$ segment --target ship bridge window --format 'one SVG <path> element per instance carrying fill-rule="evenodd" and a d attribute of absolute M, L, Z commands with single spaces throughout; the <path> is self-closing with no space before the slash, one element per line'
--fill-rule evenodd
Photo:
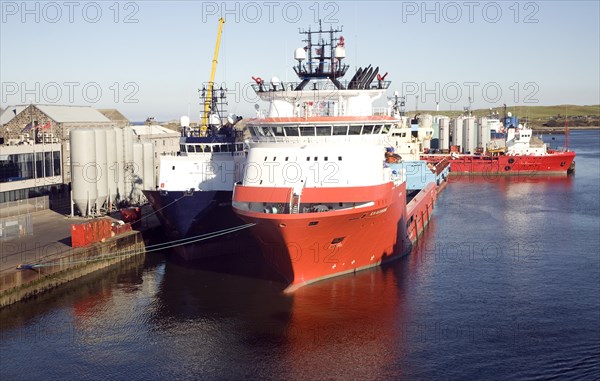
<path fill-rule="evenodd" d="M 204 152 L 209 152 L 209 154 L 212 150 L 210 145 L 204 145 L 203 148 L 204 148 Z"/>
<path fill-rule="evenodd" d="M 263 136 L 265 136 L 265 133 L 262 127 L 260 126 L 255 126 L 251 128 L 254 132 L 254 135 L 258 137 Z"/>
<path fill-rule="evenodd" d="M 375 124 L 373 133 L 375 134 L 379 134 L 381 132 L 383 125 L 376 125 Z"/>
<path fill-rule="evenodd" d="M 185 145 L 181 144 L 180 145 L 180 151 L 182 152 L 186 152 L 186 150 Z"/>
<path fill-rule="evenodd" d="M 238 143 L 237 146 L 237 150 L 239 151 L 243 151 L 244 147 L 243 149 L 243 143 Z"/>
<path fill-rule="evenodd" d="M 343 135 L 347 135 L 348 133 L 348 126 L 342 126 L 336 125 L 338 126 L 333 126 L 333 134 L 334 136 Z"/>
<path fill-rule="evenodd" d="M 319 136 L 331 136 L 332 132 L 331 131 L 332 127 L 330 126 L 317 126 L 316 129 L 316 135 Z"/>
<path fill-rule="evenodd" d="M 287 136 L 299 136 L 299 132 L 297 127 L 284 127 L 285 132 Z"/>
<path fill-rule="evenodd" d="M 195 152 L 203 152 L 202 147 L 199 145 L 195 145 Z"/>
<path fill-rule="evenodd" d="M 220 145 L 214 145 L 213 147 L 212 145 L 213 152 L 221 152 L 221 148 Z"/>
<path fill-rule="evenodd" d="M 272 129 L 275 137 L 276 136 L 285 136 L 284 133 L 284 128 L 282 127 L 274 127 Z"/>
<path fill-rule="evenodd" d="M 390 131 L 391 125 L 387 124 L 386 123 L 383 127 L 382 133 L 385 134 L 386 134 Z"/>
<path fill-rule="evenodd" d="M 351 135 L 360 135 L 360 134 L 362 127 L 361 125 L 351 125 L 350 127 L 349 125 L 349 130 L 348 134 Z"/>
<path fill-rule="evenodd" d="M 374 126 L 372 125 L 364 125 L 363 129 L 362 130 L 362 134 L 372 134 Z"/>
<path fill-rule="evenodd" d="M 299 127 L 301 135 L 302 136 L 315 136 L 315 130 L 314 126 L 301 126 L 303 127 Z"/>

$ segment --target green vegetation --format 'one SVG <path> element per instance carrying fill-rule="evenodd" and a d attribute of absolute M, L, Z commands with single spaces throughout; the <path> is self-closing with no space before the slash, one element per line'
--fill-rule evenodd
<path fill-rule="evenodd" d="M 570 126 L 591 127 L 600 127 L 600 105 L 587 105 L 583 106 L 577 105 L 556 105 L 554 106 L 515 106 L 507 107 L 507 111 L 518 116 L 521 121 L 525 121 L 533 128 L 564 126 L 565 119 L 565 115 L 567 115 Z M 434 115 L 439 114 L 454 117 L 462 115 L 464 111 L 443 111 L 419 110 L 420 113 L 426 113 Z M 489 113 L 489 109 L 478 109 L 471 112 L 475 116 L 487 116 Z M 502 116 L 504 112 L 503 107 L 497 107 L 492 110 L 497 111 Z M 407 115 L 414 115 L 414 111 L 407 111 Z"/>

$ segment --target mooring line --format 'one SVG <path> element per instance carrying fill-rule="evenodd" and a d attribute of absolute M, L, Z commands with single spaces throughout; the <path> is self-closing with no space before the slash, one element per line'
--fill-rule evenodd
<path fill-rule="evenodd" d="M 242 225 L 213 232 L 167 242 L 147 246 L 144 251 L 145 253 L 156 251 L 163 250 L 209 239 L 249 228 L 257 224 L 254 223 L 250 223 L 248 224 Z M 86 260 L 66 262 L 60 262 L 37 264 L 19 264 L 17 267 L 18 270 L 34 269 L 44 267 L 48 267 L 60 265 L 68 265 L 93 262 L 117 258 L 130 255 L 134 253 L 142 252 L 140 249 L 134 249 L 114 255 L 106 255 Z"/>

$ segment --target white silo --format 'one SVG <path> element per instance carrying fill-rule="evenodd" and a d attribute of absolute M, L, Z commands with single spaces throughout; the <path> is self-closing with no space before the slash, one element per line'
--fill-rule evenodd
<path fill-rule="evenodd" d="M 133 154 L 134 134 L 134 130 L 130 127 L 125 127 L 123 130 L 123 140 L 124 174 L 124 198 L 129 200 L 132 195 L 134 175 L 134 158 Z"/>
<path fill-rule="evenodd" d="M 478 147 L 481 147 L 485 150 L 487 146 L 490 141 L 490 129 L 488 123 L 488 121 L 486 117 L 481 117 L 478 122 L 477 135 L 478 133 Z"/>
<path fill-rule="evenodd" d="M 450 142 L 449 143 L 450 127 L 450 119 L 447 117 L 440 117 L 438 120 L 440 132 L 439 133 L 439 148 L 443 150 L 449 150 Z"/>
<path fill-rule="evenodd" d="M 124 182 L 125 177 L 124 170 L 124 152 L 123 129 L 119 128 L 114 128 L 115 134 L 116 149 L 117 171 L 117 203 L 127 197 L 126 196 Z"/>
<path fill-rule="evenodd" d="M 142 191 L 144 183 L 143 178 L 143 147 L 141 143 L 133 143 L 132 148 L 132 161 L 129 166 L 130 168 L 131 184 L 132 188 L 131 193 L 131 201 L 138 204 L 141 200 L 143 195 L 141 191 Z"/>
<path fill-rule="evenodd" d="M 423 148 L 429 149 L 431 141 L 433 134 L 432 122 L 433 118 L 430 114 L 421 114 L 418 119 L 418 139 L 422 144 Z"/>
<path fill-rule="evenodd" d="M 98 173 L 96 185 L 97 188 L 96 209 L 98 213 L 102 207 L 106 203 L 108 196 L 108 183 L 107 176 L 109 176 L 107 168 L 107 152 L 106 148 L 107 140 L 106 129 L 94 129 L 96 149 L 96 162 L 98 166 Z"/>
<path fill-rule="evenodd" d="M 154 178 L 154 148 L 152 143 L 143 143 L 143 180 L 144 190 L 154 190 L 156 185 Z"/>
<path fill-rule="evenodd" d="M 116 134 L 114 129 L 107 129 L 106 132 L 107 146 L 106 144 L 107 158 L 107 167 L 108 169 L 106 178 L 107 180 L 107 184 L 110 208 L 114 206 L 116 200 L 118 183 L 118 175 L 119 171 L 118 164 L 116 148 Z"/>
<path fill-rule="evenodd" d="M 453 118 L 450 123 L 450 129 L 452 137 L 452 145 L 457 146 L 461 146 L 463 138 L 462 139 L 463 131 L 463 122 L 464 118 L 462 117 L 456 117 L 458 118 Z M 462 152 L 462 148 L 458 151 Z"/>
<path fill-rule="evenodd" d="M 476 136 L 475 121 L 475 117 L 466 117 L 463 121 L 463 142 L 462 144 L 463 148 L 463 152 L 473 154 L 477 145 Z"/>
<path fill-rule="evenodd" d="M 88 216 L 94 207 L 97 197 L 97 189 L 96 184 L 98 173 L 98 169 L 96 163 L 96 152 L 95 135 L 94 130 L 88 129 L 72 129 L 70 132 L 70 148 L 72 200 L 82 216 Z"/>

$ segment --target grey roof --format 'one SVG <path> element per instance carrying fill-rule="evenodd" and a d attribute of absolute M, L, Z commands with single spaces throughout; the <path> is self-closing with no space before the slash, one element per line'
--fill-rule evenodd
<path fill-rule="evenodd" d="M 34 104 L 33 106 L 37 108 L 51 119 L 57 123 L 80 122 L 110 122 L 110 120 L 97 110 L 92 108 L 89 106 L 74 106 L 52 105 L 44 105 Z M 31 105 L 18 105 L 16 106 L 10 106 L 4 111 L 0 117 L 0 124 L 4 125 L 11 121 L 15 116 L 14 109 L 17 115 Z"/>
<path fill-rule="evenodd" d="M 48 105 L 35 105 L 37 108 L 57 123 L 80 122 L 110 122 L 110 120 L 97 110 L 87 106 L 70 106 Z"/>
<path fill-rule="evenodd" d="M 98 109 L 98 111 L 112 121 L 121 121 L 129 123 L 129 121 L 121 112 L 116 109 Z"/>
<path fill-rule="evenodd" d="M 137 125 L 132 127 L 133 130 L 136 136 L 156 136 L 175 137 L 180 135 L 180 133 L 176 131 L 163 127 L 159 125 Z"/>
<path fill-rule="evenodd" d="M 17 115 L 21 112 L 27 107 L 30 105 L 18 105 L 16 106 L 9 106 L 4 110 L 0 116 L 0 125 L 3 125 L 9 122 L 16 116 L 13 110 L 16 110 Z"/>

